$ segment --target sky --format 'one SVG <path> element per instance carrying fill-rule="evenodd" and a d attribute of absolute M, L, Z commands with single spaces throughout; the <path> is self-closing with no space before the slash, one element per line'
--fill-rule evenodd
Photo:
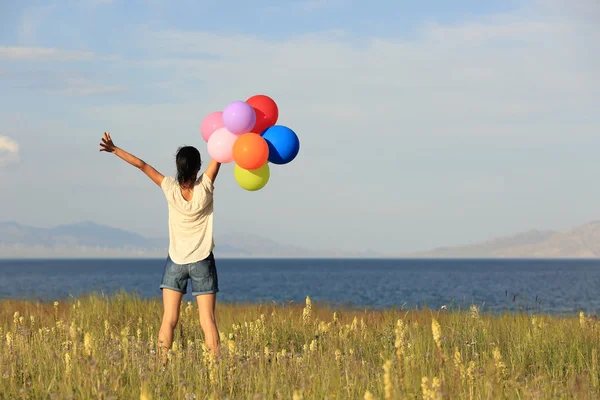
<path fill-rule="evenodd" d="M 0 1 L 0 219 L 43 227 L 89 220 L 156 237 L 167 237 L 167 207 L 161 191 L 139 171 L 114 156 L 97 151 L 102 132 L 110 131 L 115 144 L 145 160 L 167 176 L 175 173 L 174 154 L 180 145 L 194 145 L 209 159 L 199 128 L 205 115 L 258 93 L 270 95 L 279 105 L 279 123 L 294 129 L 300 140 L 301 150 L 293 163 L 272 166 L 268 186 L 257 192 L 246 192 L 236 184 L 231 163 L 223 166 L 215 186 L 215 235 L 237 232 L 255 233 L 285 243 L 317 249 L 371 250 L 393 254 L 475 242 L 532 229 L 563 229 L 600 218 L 600 163 L 600 3 L 594 0 L 467 1 L 463 0 L 351 2 L 347 0 L 267 1 L 203 1 L 131 0 L 31 1 Z"/>

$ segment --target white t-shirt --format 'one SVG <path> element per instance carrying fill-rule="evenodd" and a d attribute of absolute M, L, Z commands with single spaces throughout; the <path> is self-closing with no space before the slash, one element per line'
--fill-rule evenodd
<path fill-rule="evenodd" d="M 196 262 L 207 258 L 214 248 L 213 231 L 213 194 L 214 186 L 212 181 L 203 173 L 196 182 L 192 199 L 188 202 L 181 193 L 181 189 L 177 181 L 171 177 L 164 177 L 161 186 L 168 202 L 169 218 L 169 255 L 172 261 L 178 264 L 186 264 Z"/>

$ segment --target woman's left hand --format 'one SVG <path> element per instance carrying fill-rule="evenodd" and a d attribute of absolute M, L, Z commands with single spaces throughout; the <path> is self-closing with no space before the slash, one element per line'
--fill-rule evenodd
<path fill-rule="evenodd" d="M 100 145 L 100 151 L 103 151 L 113 153 L 115 152 L 117 148 L 114 144 L 110 135 L 110 133 L 104 132 L 104 136 L 102 139 L 102 143 L 98 144 Z"/>

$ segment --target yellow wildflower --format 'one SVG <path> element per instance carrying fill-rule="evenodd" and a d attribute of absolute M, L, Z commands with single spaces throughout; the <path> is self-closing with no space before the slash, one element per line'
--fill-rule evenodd
<path fill-rule="evenodd" d="M 454 365 L 456 370 L 460 375 L 463 380 L 466 378 L 466 371 L 465 367 L 462 362 L 462 359 L 461 354 L 457 347 L 455 347 L 454 356 Z"/>
<path fill-rule="evenodd" d="M 71 371 L 71 358 L 69 353 L 68 352 L 64 354 L 65 364 L 65 375 L 68 377 L 70 377 Z"/>
<path fill-rule="evenodd" d="M 294 390 L 292 399 L 295 400 L 303 400 L 303 396 L 302 391 L 296 390 Z"/>
<path fill-rule="evenodd" d="M 140 393 L 140 400 L 151 400 L 152 398 L 151 394 L 148 389 L 147 384 L 148 383 L 144 383 L 141 388 Z"/>
<path fill-rule="evenodd" d="M 505 377 L 507 372 L 506 366 L 502 360 L 502 357 L 500 351 L 498 347 L 496 347 L 493 352 L 493 356 L 498 373 L 499 377 L 501 379 Z"/>
<path fill-rule="evenodd" d="M 470 313 L 472 318 L 477 319 L 479 318 L 479 308 L 475 305 L 471 305 L 470 308 Z"/>
<path fill-rule="evenodd" d="M 90 333 L 88 332 L 86 332 L 84 336 L 84 348 L 89 357 L 90 356 L 91 356 L 93 351 L 93 347 L 92 349 L 93 344 L 93 340 Z"/>
<path fill-rule="evenodd" d="M 470 386 L 472 387 L 474 383 L 474 377 L 475 365 L 474 361 L 470 361 L 466 371 L 467 379 L 469 383 Z"/>
<path fill-rule="evenodd" d="M 228 344 L 228 349 L 230 357 L 234 357 L 237 353 L 237 346 L 235 341 L 234 340 L 230 340 L 226 343 Z"/>
<path fill-rule="evenodd" d="M 56 328 L 61 331 L 65 328 L 64 323 L 62 320 L 58 320 L 56 323 Z"/>
<path fill-rule="evenodd" d="M 305 324 L 309 322 L 312 315 L 312 304 L 311 300 L 309 296 L 307 296 L 306 299 L 305 303 L 305 307 L 303 311 L 302 318 Z"/>
<path fill-rule="evenodd" d="M 434 341 L 436 345 L 440 351 L 442 350 L 441 345 L 441 329 L 439 324 L 435 318 L 432 318 L 432 333 Z"/>
<path fill-rule="evenodd" d="M 441 392 L 441 382 L 439 378 L 435 377 L 430 382 L 428 377 L 423 377 L 421 386 L 422 390 L 423 398 L 425 400 L 438 400 L 442 399 Z"/>
<path fill-rule="evenodd" d="M 72 341 L 73 339 L 73 342 L 76 338 L 77 334 L 76 326 L 74 321 L 72 321 L 69 328 L 69 335 Z"/>
<path fill-rule="evenodd" d="M 390 360 L 386 360 L 383 366 L 384 372 L 384 386 L 385 400 L 390 400 L 394 398 L 394 392 L 392 384 L 391 373 L 392 361 Z"/>
<path fill-rule="evenodd" d="M 404 323 L 402 319 L 398 319 L 395 331 L 395 345 L 397 358 L 399 363 L 401 362 L 405 341 L 406 331 L 405 333 Z"/>

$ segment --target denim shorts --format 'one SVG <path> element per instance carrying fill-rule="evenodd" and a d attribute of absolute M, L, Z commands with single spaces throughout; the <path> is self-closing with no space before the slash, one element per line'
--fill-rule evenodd
<path fill-rule="evenodd" d="M 214 257 L 212 252 L 206 259 L 192 263 L 180 265 L 173 262 L 169 256 L 166 262 L 160 287 L 160 289 L 166 288 L 186 294 L 187 290 L 188 278 L 192 283 L 192 295 L 196 296 L 204 294 L 213 294 L 219 292 L 218 283 L 218 279 Z"/>

